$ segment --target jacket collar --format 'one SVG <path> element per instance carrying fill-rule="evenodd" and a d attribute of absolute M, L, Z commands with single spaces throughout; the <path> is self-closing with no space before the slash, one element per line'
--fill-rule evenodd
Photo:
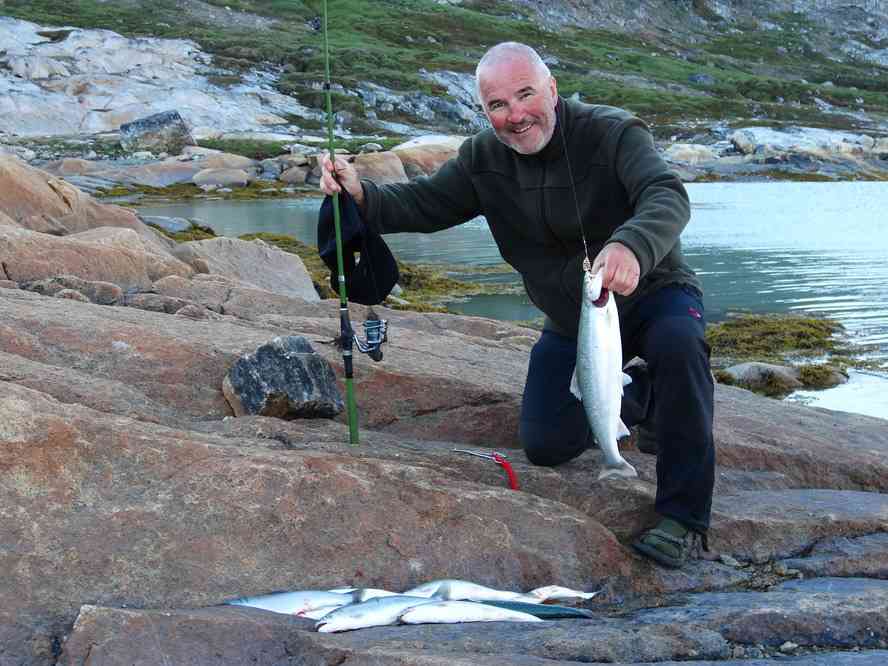
<path fill-rule="evenodd" d="M 569 140 L 571 126 L 569 109 L 566 100 L 559 96 L 556 105 L 556 122 L 552 137 L 543 149 L 534 156 L 544 162 L 552 162 L 562 158 L 566 151 L 566 146 L 563 145 L 562 134 L 562 127 L 564 140 Z"/>

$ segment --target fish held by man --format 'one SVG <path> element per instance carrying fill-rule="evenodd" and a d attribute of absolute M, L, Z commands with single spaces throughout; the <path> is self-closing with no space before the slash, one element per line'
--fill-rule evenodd
<path fill-rule="evenodd" d="M 636 469 L 621 456 L 618 446 L 618 438 L 629 435 L 629 431 L 620 419 L 620 413 L 623 388 L 630 380 L 622 371 L 622 351 L 617 307 L 612 293 L 603 287 L 603 274 L 601 269 L 593 275 L 590 270 L 584 270 L 583 276 L 581 312 L 578 332 L 576 364 L 570 387 L 571 391 L 582 403 L 592 433 L 605 459 L 598 480 L 612 477 L 637 478 Z"/>

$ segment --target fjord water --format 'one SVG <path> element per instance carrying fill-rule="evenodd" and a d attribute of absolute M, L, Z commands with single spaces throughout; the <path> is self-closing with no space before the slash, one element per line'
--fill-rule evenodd
<path fill-rule="evenodd" d="M 704 302 L 708 321 L 717 322 L 733 311 L 829 315 L 844 325 L 853 343 L 866 351 L 866 356 L 888 368 L 888 183 L 871 182 L 783 183 L 726 183 L 688 184 L 693 217 L 682 237 L 684 253 L 703 281 L 706 292 Z M 198 218 L 223 235 L 231 236 L 260 231 L 287 234 L 314 244 L 319 199 L 246 202 L 202 201 L 143 209 L 148 214 Z M 519 284 L 517 274 L 484 272 L 503 263 L 483 218 L 431 235 L 401 234 L 385 237 L 396 256 L 403 261 L 459 265 L 458 278 Z M 531 320 L 541 315 L 522 293 L 480 296 L 447 305 L 455 311 L 517 321 Z M 875 379 L 854 377 L 849 386 L 818 393 L 834 397 L 847 391 L 851 405 L 830 403 L 831 408 L 858 411 L 888 418 L 888 381 L 878 372 Z M 858 388 L 873 382 L 874 389 L 861 397 Z"/>

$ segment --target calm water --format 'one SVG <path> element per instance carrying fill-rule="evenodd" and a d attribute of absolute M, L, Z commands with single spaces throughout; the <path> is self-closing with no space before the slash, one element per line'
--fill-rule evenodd
<path fill-rule="evenodd" d="M 686 258 L 704 281 L 707 320 L 718 321 L 731 311 L 808 313 L 826 315 L 841 321 L 856 344 L 888 370 L 888 192 L 888 183 L 727 183 L 687 185 L 693 205 L 692 220 L 682 237 Z M 239 202 L 210 201 L 146 208 L 145 213 L 196 218 L 212 226 L 220 234 L 232 236 L 258 231 L 289 234 L 305 242 L 315 243 L 318 200 Z M 398 259 L 414 262 L 464 265 L 458 276 L 518 285 L 517 274 L 478 274 L 464 266 L 495 267 L 502 263 L 484 220 L 478 219 L 453 229 L 429 235 L 399 234 L 385 237 Z M 512 320 L 531 320 L 541 315 L 522 294 L 481 296 L 449 305 L 454 311 Z M 866 403 L 867 407 L 850 410 L 888 417 L 888 384 L 878 372 L 876 377 L 856 378 L 843 391 L 852 395 L 851 404 Z M 864 398 L 853 392 L 865 384 L 875 388 Z M 838 389 L 820 394 L 838 394 Z"/>

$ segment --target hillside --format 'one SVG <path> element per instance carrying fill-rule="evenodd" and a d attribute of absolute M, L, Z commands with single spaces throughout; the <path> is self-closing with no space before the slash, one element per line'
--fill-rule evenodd
<path fill-rule="evenodd" d="M 563 95 L 576 94 L 589 101 L 627 107 L 647 120 L 658 135 L 693 134 L 696 127 L 793 123 L 821 127 L 877 131 L 888 129 L 888 34 L 884 4 L 872 1 L 844 2 L 669 0 L 585 2 L 562 0 L 541 3 L 534 0 L 331 0 L 329 25 L 334 79 L 340 86 L 334 100 L 340 123 L 355 132 L 380 131 L 405 135 L 407 127 L 471 131 L 483 121 L 471 109 L 470 75 L 481 52 L 496 42 L 514 38 L 537 46 L 550 64 Z M 148 0 L 57 2 L 50 0 L 6 0 L 0 3 L 0 14 L 46 25 L 103 28 L 125 35 L 192 39 L 213 56 L 213 84 L 234 87 L 247 74 L 260 69 L 279 91 L 296 97 L 303 106 L 320 108 L 323 68 L 322 3 L 316 0 Z M 320 124 L 316 118 L 300 120 L 303 127 Z"/>

